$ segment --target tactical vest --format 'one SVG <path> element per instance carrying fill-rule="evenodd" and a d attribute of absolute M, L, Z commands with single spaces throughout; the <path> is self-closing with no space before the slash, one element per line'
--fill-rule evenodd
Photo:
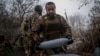
<path fill-rule="evenodd" d="M 46 16 L 43 16 L 44 29 L 44 37 L 48 40 L 58 38 L 61 36 L 61 26 L 62 28 L 61 21 L 61 16 L 59 15 L 55 15 L 55 18 L 53 19 L 49 19 L 48 16 L 44 15 Z"/>

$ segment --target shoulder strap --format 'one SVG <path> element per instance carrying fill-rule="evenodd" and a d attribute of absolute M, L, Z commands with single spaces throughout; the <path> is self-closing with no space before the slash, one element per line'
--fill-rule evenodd
<path fill-rule="evenodd" d="M 58 17 L 61 27 L 60 28 L 61 37 L 63 34 L 63 30 L 64 32 L 62 22 L 61 20 L 63 18 L 58 14 L 55 15 Z"/>
<path fill-rule="evenodd" d="M 43 17 L 42 15 L 43 25 L 43 35 L 46 36 L 46 32 L 45 27 L 46 23 L 45 22 L 46 15 L 44 15 Z"/>

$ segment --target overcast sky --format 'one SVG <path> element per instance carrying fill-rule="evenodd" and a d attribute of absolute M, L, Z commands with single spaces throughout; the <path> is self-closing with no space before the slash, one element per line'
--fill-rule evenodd
<path fill-rule="evenodd" d="M 94 4 L 93 2 L 85 6 L 81 7 L 81 9 L 78 9 L 81 4 L 79 1 L 76 0 L 41 0 L 40 2 L 42 2 L 41 4 L 45 4 L 46 2 L 53 1 L 56 4 L 56 11 L 58 14 L 60 14 L 64 16 L 64 9 L 66 9 L 67 14 L 69 16 L 69 15 L 72 15 L 77 13 L 82 14 L 83 16 L 88 16 L 88 14 L 91 8 L 93 7 Z M 44 1 L 44 2 L 43 2 Z"/>

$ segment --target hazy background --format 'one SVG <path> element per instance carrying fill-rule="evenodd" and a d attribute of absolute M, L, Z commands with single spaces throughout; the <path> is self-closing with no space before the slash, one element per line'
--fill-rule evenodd
<path fill-rule="evenodd" d="M 100 0 L 0 0 L 0 35 L 3 35 L 9 42 L 10 43 L 14 45 L 12 46 L 16 46 L 16 50 L 14 49 L 15 52 L 19 47 L 19 46 L 23 46 L 23 41 L 21 40 L 23 40 L 22 36 L 23 34 L 21 32 L 21 26 L 22 22 L 23 22 L 34 14 L 34 7 L 39 4 L 43 7 L 43 16 L 46 12 L 45 11 L 45 4 L 50 1 L 53 1 L 56 5 L 56 13 L 61 15 L 64 16 L 68 24 L 70 25 L 72 32 L 72 38 L 74 39 L 74 43 L 70 45 L 69 44 L 71 53 L 75 53 L 79 54 L 83 56 L 92 56 L 95 48 L 99 46 L 100 48 Z M 66 17 L 65 16 L 65 10 L 67 14 Z M 6 52 L 9 49 L 5 49 Z M 5 56 L 7 56 L 6 53 Z M 9 53 L 8 51 L 7 53 Z M 10 54 L 9 56 L 11 56 Z"/>
<path fill-rule="evenodd" d="M 82 14 L 82 15 L 87 17 L 89 12 L 90 12 L 90 10 L 94 5 L 94 1 L 93 1 L 89 4 L 85 6 L 83 6 L 83 7 L 79 9 L 79 8 L 82 4 L 80 1 L 76 0 L 40 0 L 39 4 L 40 2 L 40 4 L 44 4 L 50 1 L 53 1 L 56 5 L 56 11 L 57 13 L 62 15 L 65 16 L 64 14 L 66 9 L 66 11 L 68 16 L 70 15 L 74 15 L 76 13 Z"/>

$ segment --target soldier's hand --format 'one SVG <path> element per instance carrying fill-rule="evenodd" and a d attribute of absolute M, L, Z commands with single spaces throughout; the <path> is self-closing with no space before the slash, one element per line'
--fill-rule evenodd
<path fill-rule="evenodd" d="M 67 35 L 66 38 L 71 39 L 72 39 L 72 36 L 71 35 Z"/>
<path fill-rule="evenodd" d="M 34 39 L 32 40 L 37 41 L 37 38 L 35 37 L 32 38 Z"/>
<path fill-rule="evenodd" d="M 36 35 L 34 35 L 33 38 L 34 41 L 38 41 L 38 38 L 40 38 Z"/>

